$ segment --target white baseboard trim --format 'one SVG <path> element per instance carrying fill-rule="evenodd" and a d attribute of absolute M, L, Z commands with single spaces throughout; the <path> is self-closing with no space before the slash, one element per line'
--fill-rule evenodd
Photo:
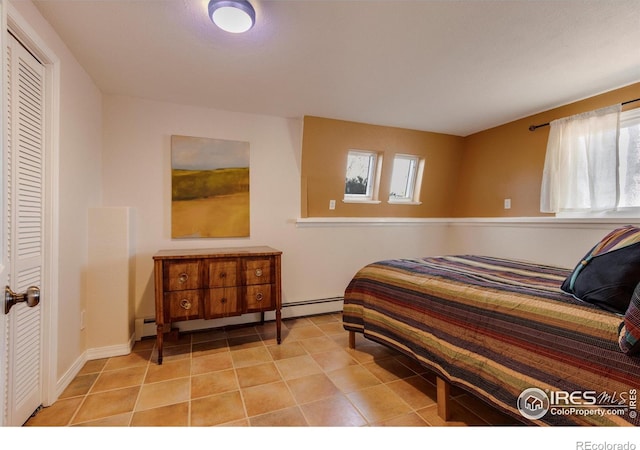
<path fill-rule="evenodd" d="M 282 309 L 282 318 L 284 319 L 336 312 L 341 312 L 343 307 L 343 297 L 334 297 L 283 304 Z M 248 324 L 260 321 L 260 313 L 252 313 L 239 316 L 220 319 L 204 320 L 196 320 L 183 322 L 179 322 L 173 325 L 181 331 L 194 331 L 232 325 Z M 136 319 L 135 324 L 135 340 L 138 341 L 146 337 L 156 336 L 156 325 L 154 317 L 146 319 Z M 275 320 L 275 311 L 270 311 L 265 313 L 265 321 L 271 321 Z"/>
<path fill-rule="evenodd" d="M 126 355 L 130 353 L 133 347 L 135 337 L 132 333 L 132 335 L 127 343 L 97 348 L 88 349 L 85 353 L 86 353 L 86 360 L 92 360 Z"/>
<path fill-rule="evenodd" d="M 56 388 L 55 399 L 52 401 L 56 401 L 64 391 L 79 373 L 87 361 L 118 356 L 128 355 L 131 351 L 135 342 L 135 334 L 132 334 L 128 342 L 129 343 L 98 348 L 89 349 L 82 353 L 73 363 L 60 379 L 59 378 L 56 384 Z M 47 406 L 51 405 L 43 405 Z"/>
<path fill-rule="evenodd" d="M 57 380 L 56 387 L 55 397 L 52 401 L 52 403 L 56 401 L 64 391 L 75 378 L 83 367 L 87 361 L 87 353 L 86 351 L 78 357 L 60 379 Z M 43 405 L 46 406 L 51 406 L 49 405 Z"/>

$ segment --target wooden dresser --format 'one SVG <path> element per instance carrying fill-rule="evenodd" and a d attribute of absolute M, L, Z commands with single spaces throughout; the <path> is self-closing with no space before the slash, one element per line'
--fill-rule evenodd
<path fill-rule="evenodd" d="M 277 344 L 281 343 L 281 251 L 268 247 L 241 247 L 237 248 L 214 248 L 183 250 L 161 250 L 153 256 L 154 266 L 156 319 L 157 329 L 158 364 L 162 363 L 164 333 L 170 332 L 172 322 L 200 319 L 211 319 L 242 315 L 246 313 L 260 312 L 264 321 L 264 311 L 275 311 L 277 331 Z"/>

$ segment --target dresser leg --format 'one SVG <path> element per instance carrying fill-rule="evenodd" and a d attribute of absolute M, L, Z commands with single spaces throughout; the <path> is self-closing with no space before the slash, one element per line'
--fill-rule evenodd
<path fill-rule="evenodd" d="M 281 344 L 281 311 L 280 309 L 276 309 L 275 316 L 276 314 L 277 339 L 277 344 Z"/>
<path fill-rule="evenodd" d="M 163 325 L 158 323 L 157 328 L 157 344 L 156 342 L 158 353 L 158 365 L 162 365 L 163 355 L 163 336 L 164 338 Z"/>

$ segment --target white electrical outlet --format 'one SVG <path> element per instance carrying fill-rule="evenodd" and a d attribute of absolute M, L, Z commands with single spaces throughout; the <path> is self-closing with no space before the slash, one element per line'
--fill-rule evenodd
<path fill-rule="evenodd" d="M 330 200 L 329 205 L 329 209 L 331 210 L 335 210 L 336 205 L 336 201 L 334 200 Z"/>
<path fill-rule="evenodd" d="M 510 209 L 511 207 L 511 200 L 510 198 L 506 198 L 505 200 L 504 198 L 504 209 Z"/>

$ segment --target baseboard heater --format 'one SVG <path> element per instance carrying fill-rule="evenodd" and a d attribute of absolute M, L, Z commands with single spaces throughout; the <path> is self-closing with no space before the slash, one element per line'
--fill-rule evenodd
<path fill-rule="evenodd" d="M 338 302 L 342 303 L 344 299 L 343 297 L 333 297 L 329 298 L 325 298 L 312 300 L 307 300 L 296 302 L 287 303 L 282 305 L 282 309 L 283 311 L 288 308 L 300 306 L 311 305 L 316 304 L 333 303 Z"/>
<path fill-rule="evenodd" d="M 343 301 L 343 297 L 326 298 L 300 301 L 296 302 L 286 303 L 282 305 L 282 319 L 323 314 L 342 311 Z M 205 320 L 195 320 L 186 322 L 182 322 L 175 324 L 181 331 L 193 331 L 203 329 L 215 328 L 229 325 L 248 324 L 254 323 L 259 321 L 259 313 L 258 313 L 219 319 Z M 138 341 L 147 337 L 155 337 L 157 332 L 156 327 L 155 318 L 135 319 L 135 339 Z M 271 311 L 265 313 L 265 320 L 270 321 L 275 320 L 275 312 Z"/>

